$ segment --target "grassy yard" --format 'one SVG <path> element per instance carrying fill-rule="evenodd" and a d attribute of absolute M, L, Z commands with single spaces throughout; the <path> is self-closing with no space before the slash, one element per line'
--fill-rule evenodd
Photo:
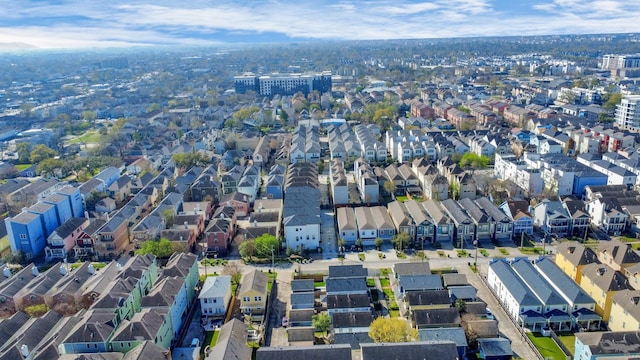
<path fill-rule="evenodd" d="M 80 142 L 89 143 L 99 143 L 101 139 L 103 136 L 96 131 L 89 131 L 84 134 L 70 141 L 70 143 L 82 143 Z"/>
<path fill-rule="evenodd" d="M 325 282 L 314 282 L 314 287 L 317 288 L 321 288 L 326 286 Z"/>
<path fill-rule="evenodd" d="M 360 253 L 359 252 L 358 257 L 360 261 L 364 261 L 366 257 L 364 253 Z"/>
<path fill-rule="evenodd" d="M 558 360 L 565 360 L 566 358 L 562 351 L 554 341 L 554 340 L 549 337 L 545 337 L 538 333 L 527 333 L 527 335 L 536 347 L 541 354 L 545 359 Z"/>
<path fill-rule="evenodd" d="M 34 164 L 17 164 L 15 166 L 18 171 L 22 171 L 32 166 Z"/>
<path fill-rule="evenodd" d="M 406 259 L 407 257 L 406 253 L 405 253 L 402 251 L 396 251 L 396 256 L 397 254 L 398 259 Z"/>
<path fill-rule="evenodd" d="M 218 330 L 214 330 L 216 331 L 208 332 L 206 334 L 205 339 L 202 346 L 203 350 L 208 344 L 211 347 L 215 346 L 217 342 L 220 331 Z"/>
<path fill-rule="evenodd" d="M 391 269 L 389 268 L 383 268 L 381 269 L 380 270 L 380 277 L 388 277 L 391 272 Z"/>
<path fill-rule="evenodd" d="M 373 278 L 367 278 L 366 281 L 368 287 L 375 287 L 375 282 Z"/>
<path fill-rule="evenodd" d="M 470 254 L 465 250 L 457 250 L 457 253 L 458 257 L 466 257 Z"/>
<path fill-rule="evenodd" d="M 103 268 L 107 265 L 106 263 L 96 262 L 92 263 L 92 264 L 95 270 L 98 270 Z M 71 271 L 72 270 L 74 270 L 82 266 L 83 262 L 76 262 L 78 263 L 74 263 L 70 264 Z"/>
<path fill-rule="evenodd" d="M 406 196 L 396 196 L 396 200 L 399 202 L 404 202 L 408 200 L 408 197 Z"/>
<path fill-rule="evenodd" d="M 439 257 L 443 258 L 447 256 L 446 255 L 444 251 L 440 250 L 438 250 L 437 253 L 439 256 Z"/>
<path fill-rule="evenodd" d="M 488 251 L 484 249 L 480 249 L 479 251 L 484 257 L 488 257 L 489 255 Z"/>
<path fill-rule="evenodd" d="M 434 269 L 431 269 L 431 273 L 434 274 L 440 275 L 445 274 L 453 274 L 458 273 L 457 269 L 453 268 L 438 268 Z"/>
<path fill-rule="evenodd" d="M 519 247 L 520 252 L 524 254 L 529 255 L 543 254 L 544 251 L 542 247 Z"/>
<path fill-rule="evenodd" d="M 392 290 L 388 288 L 384 288 L 383 291 L 388 302 L 389 301 L 395 301 L 395 296 Z"/>
<path fill-rule="evenodd" d="M 509 254 L 509 252 L 504 248 L 500 248 L 498 249 L 501 254 L 505 256 L 508 256 Z"/>
<path fill-rule="evenodd" d="M 573 333 L 567 332 L 558 332 L 557 334 L 563 344 L 568 348 L 572 355 L 575 354 L 575 336 Z"/>
<path fill-rule="evenodd" d="M 381 252 L 379 252 L 378 255 L 379 259 L 384 259 L 385 257 L 385 255 Z"/>
<path fill-rule="evenodd" d="M 380 282 L 382 287 L 384 288 L 388 288 L 390 284 L 390 283 L 389 279 L 384 278 L 380 278 Z"/>
<path fill-rule="evenodd" d="M 271 273 L 267 273 L 269 281 L 268 280 L 267 286 L 267 290 L 270 291 L 271 291 L 273 284 L 276 281 L 277 277 L 277 273 L 275 272 L 269 272 Z"/>

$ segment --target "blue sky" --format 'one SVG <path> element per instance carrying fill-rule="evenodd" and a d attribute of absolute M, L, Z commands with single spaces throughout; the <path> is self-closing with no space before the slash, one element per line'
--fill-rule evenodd
<path fill-rule="evenodd" d="M 136 45 L 211 45 L 239 42 L 276 42 L 318 40 L 360 40 L 492 36 L 640 32 L 640 0 L 432 0 L 426 1 L 404 0 L 192 0 L 181 1 L 154 0 L 0 0 L 0 48 L 25 47 L 48 48 L 72 48 L 117 47 Z"/>

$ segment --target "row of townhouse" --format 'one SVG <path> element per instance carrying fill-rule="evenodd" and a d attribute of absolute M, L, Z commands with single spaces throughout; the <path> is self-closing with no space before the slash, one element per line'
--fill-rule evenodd
<path fill-rule="evenodd" d="M 380 128 L 373 124 L 359 124 L 354 127 L 354 129 L 356 136 L 361 146 L 362 156 L 367 160 L 371 162 L 376 161 L 387 161 L 388 150 L 383 143 L 378 140 L 380 133 Z"/>
<path fill-rule="evenodd" d="M 373 245 L 373 241 L 377 238 L 384 240 L 390 239 L 397 233 L 406 233 L 410 236 L 411 246 L 422 246 L 434 243 L 451 243 L 457 247 L 466 247 L 478 242 L 487 241 L 510 242 L 514 233 L 514 219 L 487 198 L 481 198 L 473 200 L 467 198 L 459 201 L 448 199 L 441 201 L 428 200 L 423 202 L 412 200 L 403 202 L 395 201 L 388 204 L 387 208 L 378 206 L 374 207 L 339 208 L 337 214 L 338 236 L 348 245 L 352 245 L 359 239 L 363 245 Z M 521 226 L 520 230 L 528 233 L 532 232 L 532 226 L 525 228 Z M 523 219 L 518 218 L 519 224 Z"/>
<path fill-rule="evenodd" d="M 487 274 L 487 283 L 510 317 L 519 324 L 534 331 L 539 331 L 543 328 L 549 328 L 559 331 L 564 331 L 576 329 L 591 330 L 599 329 L 603 319 L 596 311 L 596 300 L 580 287 L 573 279 L 568 276 L 549 258 L 542 257 L 532 262 L 527 259 L 517 259 L 510 261 L 503 259 L 495 259 L 490 262 Z"/>
<path fill-rule="evenodd" d="M 361 158 L 354 161 L 354 179 L 362 202 L 366 204 L 375 204 L 379 202 L 381 190 L 381 186 L 376 175 L 375 168 L 371 166 L 369 162 Z"/>
<path fill-rule="evenodd" d="M 50 310 L 43 316 L 29 320 L 21 310 L 0 322 L 3 326 L 12 324 L 17 331 L 2 341 L 0 356 L 11 359 L 11 354 L 17 354 L 34 359 L 47 359 L 67 354 L 113 352 L 126 353 L 146 341 L 156 344 L 166 351 L 174 345 L 174 341 L 187 319 L 187 315 L 195 299 L 195 289 L 198 282 L 197 259 L 192 254 L 176 253 L 169 260 L 163 269 L 159 269 L 154 256 L 146 255 L 133 257 L 123 265 L 113 262 L 98 271 L 91 263 L 85 263 L 75 269 L 69 269 L 66 264 L 41 274 L 36 274 L 32 266 L 11 277 L 0 291 L 9 305 L 7 293 L 16 287 L 15 282 L 21 282 L 28 277 L 25 271 L 33 274 L 23 288 L 10 301 L 20 309 L 24 306 L 43 304 Z M 37 332 L 32 332 L 32 326 L 50 318 L 56 320 L 49 326 L 44 326 Z"/>
<path fill-rule="evenodd" d="M 57 228 L 72 218 L 82 217 L 84 213 L 84 207 L 79 189 L 69 185 L 56 190 L 29 207 L 25 207 L 20 213 L 13 217 L 5 218 L 5 223 L 12 252 L 22 252 L 29 260 L 44 253 L 49 243 L 60 248 L 60 241 L 55 237 L 54 233 Z M 71 244 L 63 250 L 67 251 L 75 244 Z"/>
<path fill-rule="evenodd" d="M 291 163 L 304 162 L 319 162 L 321 155 L 321 150 L 319 136 L 319 130 L 317 126 L 312 126 L 298 125 L 294 130 L 291 140 L 291 146 L 289 150 L 289 155 Z"/>
<path fill-rule="evenodd" d="M 589 216 L 593 225 L 610 234 L 619 234 L 628 229 L 634 231 L 638 231 L 638 219 L 640 219 L 640 193 L 634 190 L 629 190 L 625 185 L 608 185 L 604 186 L 590 186 L 586 188 L 585 199 L 585 209 Z"/>
<path fill-rule="evenodd" d="M 636 330 L 640 324 L 640 307 L 638 303 L 640 283 L 640 257 L 629 245 L 618 240 L 613 240 L 600 244 L 595 250 L 577 242 L 568 242 L 560 244 L 556 251 L 556 262 L 559 268 L 568 276 L 576 281 L 585 292 L 595 299 L 596 303 L 595 312 L 608 322 L 608 327 L 614 331 Z"/>

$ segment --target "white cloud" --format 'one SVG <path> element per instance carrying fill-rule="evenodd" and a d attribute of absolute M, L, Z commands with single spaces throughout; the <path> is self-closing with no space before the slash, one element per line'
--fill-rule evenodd
<path fill-rule="evenodd" d="M 515 14 L 503 0 L 498 7 L 496 0 L 352 0 L 324 1 L 248 0 L 241 2 L 230 0 L 196 0 L 181 2 L 166 0 L 114 0 L 108 1 L 57 0 L 53 2 L 0 0 L 0 42 L 22 42 L 39 47 L 69 47 L 124 46 L 128 44 L 209 44 L 224 40 L 224 34 L 242 35 L 277 33 L 296 39 L 380 39 L 549 34 L 564 33 L 640 32 L 640 0 L 533 0 L 528 4 L 532 11 L 525 16 Z"/>

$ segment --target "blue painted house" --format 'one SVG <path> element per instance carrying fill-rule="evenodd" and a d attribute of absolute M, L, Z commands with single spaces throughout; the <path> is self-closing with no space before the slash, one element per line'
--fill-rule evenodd
<path fill-rule="evenodd" d="M 56 215 L 60 224 L 63 224 L 67 221 L 73 218 L 73 214 L 69 198 L 63 195 L 57 194 L 53 194 L 41 201 L 46 204 L 50 204 L 55 206 Z"/>
<path fill-rule="evenodd" d="M 573 185 L 573 194 L 578 195 L 583 195 L 587 186 L 607 185 L 608 176 L 598 171 L 585 167 L 584 171 L 579 171 L 575 173 Z"/>
<path fill-rule="evenodd" d="M 273 199 L 283 199 L 284 175 L 279 174 L 268 175 L 266 183 L 266 188 L 265 192 L 268 198 Z"/>
<path fill-rule="evenodd" d="M 58 220 L 55 206 L 51 204 L 39 202 L 30 207 L 26 210 L 27 212 L 39 215 L 41 221 L 45 236 L 46 237 L 53 233 L 53 231 L 61 225 Z"/>
<path fill-rule="evenodd" d="M 98 310 L 88 310 L 58 345 L 59 354 L 99 353 L 111 351 L 110 341 L 113 336 L 118 325 L 118 323 L 113 312 Z"/>
<path fill-rule="evenodd" d="M 67 197 L 69 202 L 71 205 L 72 217 L 84 217 L 84 206 L 82 196 L 79 189 L 72 186 L 66 186 L 56 191 L 57 194 L 62 195 Z"/>
<path fill-rule="evenodd" d="M 99 180 L 104 184 L 104 191 L 110 187 L 120 176 L 120 169 L 113 167 L 108 167 L 93 177 Z"/>
<path fill-rule="evenodd" d="M 12 252 L 23 252 L 28 260 L 42 253 L 47 244 L 45 232 L 38 214 L 27 212 L 23 212 L 14 217 L 5 219 L 5 223 L 10 241 Z"/>

